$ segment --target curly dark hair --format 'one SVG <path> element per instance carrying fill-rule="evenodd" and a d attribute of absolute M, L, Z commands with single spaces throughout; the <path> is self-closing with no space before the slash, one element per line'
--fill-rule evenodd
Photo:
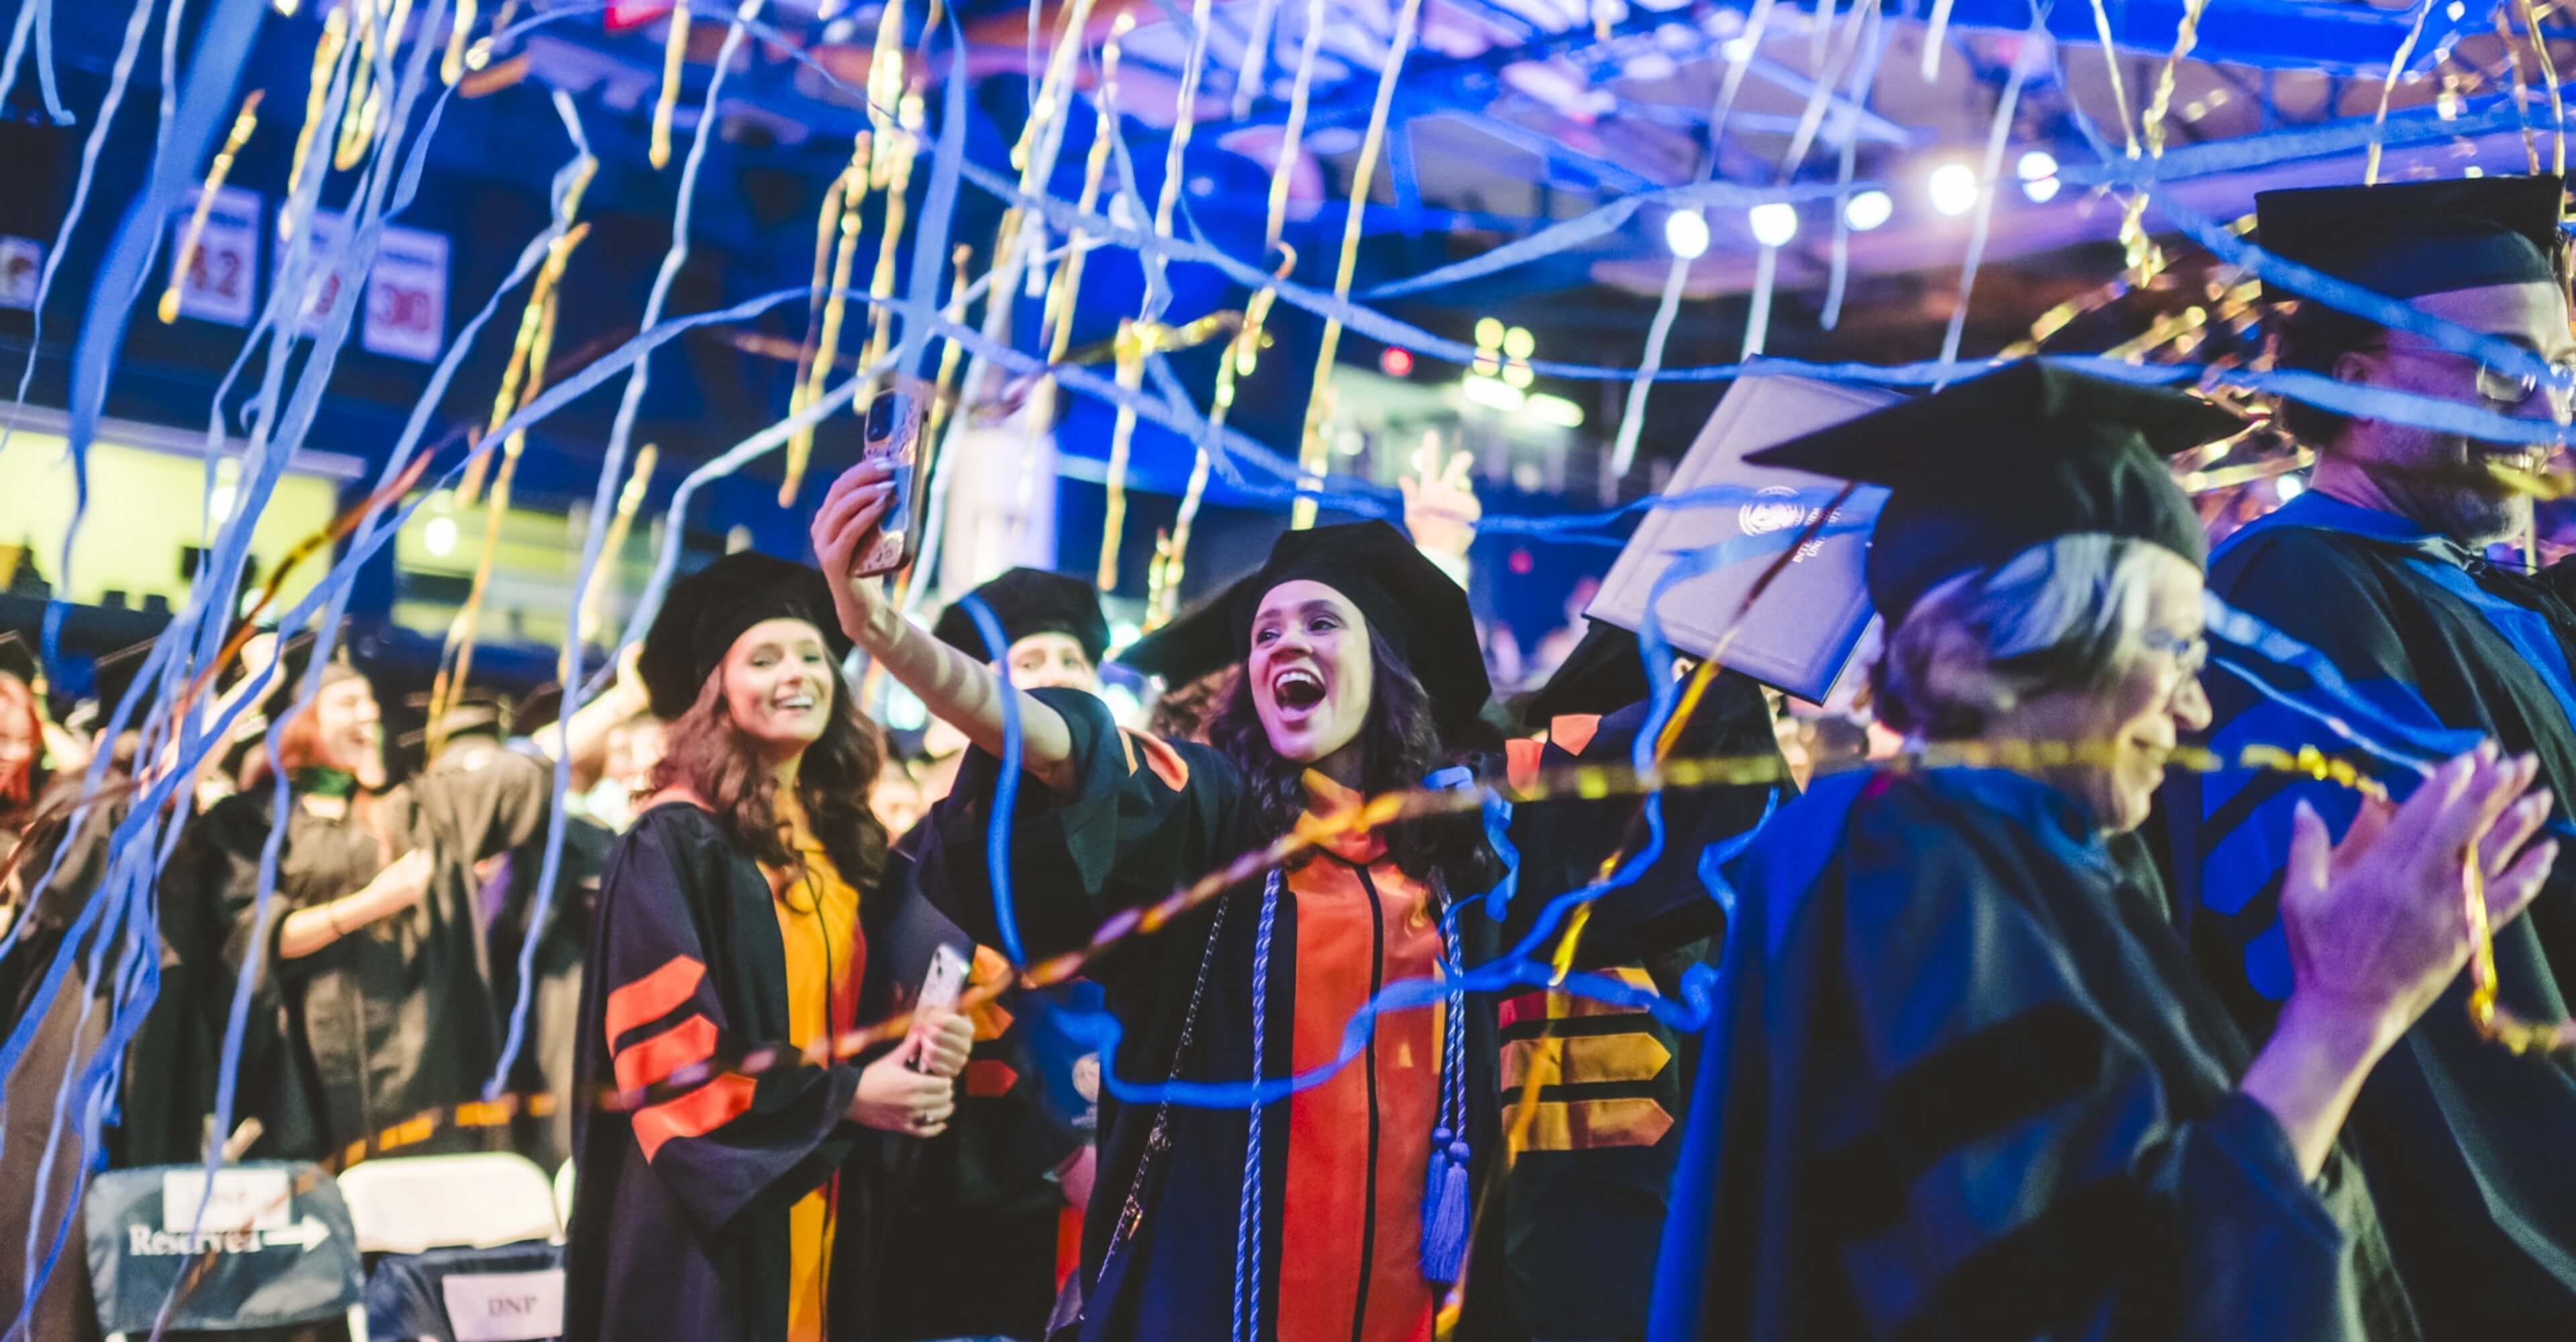
<path fill-rule="evenodd" d="M 1369 796 L 1417 788 L 1431 771 L 1465 759 L 1441 738 L 1429 693 L 1387 641 L 1374 628 L 1368 632 L 1374 673 L 1371 701 L 1357 738 L 1364 759 L 1360 791 Z M 1303 765 L 1280 757 L 1271 747 L 1254 705 L 1251 676 L 1238 675 L 1223 705 L 1206 725 L 1208 743 L 1233 761 L 1244 775 L 1251 810 L 1249 838 L 1265 844 L 1289 832 L 1308 807 Z M 1438 878 L 1459 897 L 1485 888 L 1501 875 L 1498 863 L 1485 842 L 1480 816 L 1471 813 L 1415 819 L 1380 831 L 1390 857 L 1407 875 L 1428 882 Z"/>
<path fill-rule="evenodd" d="M 731 717 L 721 665 L 708 678 L 692 706 L 668 727 L 666 753 L 651 772 L 651 789 L 689 787 L 712 808 L 719 825 L 737 843 L 770 867 L 793 867 L 799 859 L 789 841 L 789 825 L 775 814 L 776 778 L 753 751 Z M 862 893 L 871 891 L 885 869 L 888 834 L 866 802 L 881 769 L 884 753 L 880 728 L 857 710 L 854 697 L 835 673 L 823 734 L 804 751 L 795 791 L 815 835 L 843 880 Z"/>
<path fill-rule="evenodd" d="M 2274 350 L 2278 367 L 2332 377 L 2336 362 L 2344 355 L 2377 344 L 2387 333 L 2379 324 L 2320 303 L 2300 301 L 2276 310 Z M 2342 434 L 2350 417 L 2285 396 L 2279 399 L 2278 422 L 2296 442 L 2314 448 L 2330 447 Z"/>
<path fill-rule="evenodd" d="M 1149 716 L 1148 729 L 1153 735 L 1172 740 L 1203 741 L 1217 711 L 1232 696 L 1240 678 L 1240 664 L 1231 664 L 1188 682 L 1166 689 L 1155 701 Z"/>

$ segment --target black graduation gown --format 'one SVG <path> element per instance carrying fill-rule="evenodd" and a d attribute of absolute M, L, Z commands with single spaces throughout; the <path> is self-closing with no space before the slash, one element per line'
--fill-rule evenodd
<path fill-rule="evenodd" d="M 0 1320 L 15 1320 L 27 1303 L 29 1234 L 38 1271 L 69 1216 L 68 1235 L 29 1317 L 30 1336 L 78 1342 L 97 1336 L 80 1222 L 82 1107 L 75 1101 L 56 1119 L 58 1098 L 104 1045 L 111 1013 L 107 983 L 89 981 L 89 945 L 76 952 L 58 993 L 42 1001 L 37 992 L 105 864 L 88 860 L 99 846 L 87 831 L 52 882 L 21 912 L 15 941 L 0 962 L 0 1034 L 13 1029 L 29 1014 L 41 1020 L 0 1095 L 0 1244 Z M 54 858 L 53 845 L 39 845 L 20 859 L 20 880 L 33 887 Z M 0 826 L 0 858 L 21 839 L 20 832 Z M 103 972 L 114 972 L 112 955 Z"/>
<path fill-rule="evenodd" d="M 212 1109 L 219 1028 L 202 1008 L 206 981 L 220 952 L 220 935 L 207 904 L 165 884 L 156 891 L 155 908 L 160 981 L 157 1003 L 130 1043 L 114 1121 L 106 1133 L 109 1159 L 120 1166 L 186 1162 L 202 1156 L 203 1115 Z M 54 878 L 23 916 L 27 923 L 0 964 L 0 1012 L 12 1024 L 29 1009 L 69 930 L 107 877 L 114 833 L 131 812 L 126 775 L 114 770 L 105 777 L 101 795 L 68 847 L 46 843 L 26 854 L 21 877 L 31 887 L 59 859 Z M 89 982 L 87 949 L 74 958 L 62 990 L 66 999 L 88 994 L 98 1001 L 92 1028 L 103 1028 L 109 984 Z M 62 779 L 47 807 L 67 806 L 83 779 Z"/>
<path fill-rule="evenodd" d="M 2241 1037 L 2191 964 L 2139 843 L 2104 844 L 2080 809 L 2045 784 L 2013 774 L 1951 769 L 1922 776 L 1837 775 L 1782 812 L 1735 873 L 1738 901 L 1719 1013 L 1710 1025 L 1663 1252 L 1652 1336 L 1659 1339 L 1908 1337 L 2266 1339 L 2411 1337 L 2413 1325 L 2359 1177 L 2339 1161 L 2312 1187 L 2270 1113 L 2232 1090 L 2248 1057 Z"/>
<path fill-rule="evenodd" d="M 1127 753 L 1132 747 L 1099 699 L 1079 691 L 1039 690 L 1036 695 L 1065 719 L 1074 741 L 1075 789 L 1061 798 L 1023 779 L 1012 835 L 1017 920 L 1027 954 L 1038 958 L 1083 944 L 1110 915 L 1157 900 L 1248 848 L 1241 778 L 1223 756 L 1193 743 L 1168 743 L 1188 767 L 1177 788 Z M 1158 1106 L 1121 1104 L 1103 1088 L 1098 1166 L 1076 1281 L 1086 1293 L 1085 1339 L 1222 1339 L 1231 1332 L 1248 1124 L 1246 1110 L 1171 1105 L 1167 1145 L 1137 1178 Z M 1204 958 L 1208 972 L 1182 1079 L 1237 1084 L 1252 1075 L 1253 966 L 1264 890 L 1256 878 L 1097 962 L 1089 971 L 1124 1030 L 1116 1055 L 1102 1062 L 1124 1079 L 1157 1085 L 1174 1074 L 1174 1057 Z M 922 856 L 922 887 L 981 944 L 1000 945 L 984 853 L 999 762 L 972 750 L 950 795 L 934 810 Z M 1283 1190 L 1290 1162 L 1289 1103 L 1268 1106 L 1261 1157 L 1261 1311 L 1253 1335 L 1272 1337 L 1279 1327 Z M 1296 1005 L 1298 898 L 1283 897 L 1272 934 L 1262 1076 L 1290 1075 Z M 1463 1081 L 1474 1179 L 1495 1151 L 1491 1032 L 1469 1011 Z M 1143 1212 L 1114 1260 L 1106 1252 L 1132 1188 Z"/>
<path fill-rule="evenodd" d="M 2576 802 L 2575 615 L 2539 582 L 2495 567 L 2399 519 L 2309 492 L 2233 538 L 2213 556 L 2209 586 L 2226 601 L 2322 653 L 2359 698 L 2430 745 L 2453 750 L 2490 733 L 2510 752 L 2536 752 L 2562 821 Z M 2477 1037 L 2467 1017 L 2465 973 L 2371 1074 L 2347 1128 L 2382 1208 L 2398 1263 L 2429 1329 L 2442 1336 L 2576 1328 L 2576 1165 L 2564 1152 L 2576 1129 L 2576 1072 L 2565 1058 L 2515 1057 Z M 2174 781 L 2164 802 L 2182 885 L 2192 893 L 2191 938 L 2202 963 L 2253 1038 L 2266 1036 L 2291 983 L 2277 904 L 2294 803 L 2305 797 L 2339 833 L 2358 807 L 2355 793 L 2330 785 L 2244 772 Z M 2528 1020 L 2564 1020 L 2576 965 L 2576 860 L 2563 860 L 2527 916 L 2494 935 L 2501 1001 Z M 2223 669 L 2208 676 L 2216 723 L 2209 742 L 2223 756 L 2254 743 L 2333 745 L 2324 728 L 2253 691 Z M 2314 704 L 2326 701 L 2295 672 L 2280 687 Z"/>
<path fill-rule="evenodd" d="M 1647 1012 L 1533 989 L 1501 995 L 1492 1005 L 1505 1056 L 1548 1047 L 1585 1079 L 1541 1087 L 1531 1141 L 1512 1165 L 1476 1254 L 1467 1315 L 1480 1337 L 1601 1340 L 1643 1337 L 1674 1164 L 1680 1150 L 1700 1045 L 1699 1034 L 1675 1029 Z M 1695 875 L 1705 849 L 1760 825 L 1769 788 L 1749 786 L 1668 791 L 1661 799 L 1668 840 L 1664 858 L 1637 883 L 1596 900 L 1578 951 L 1576 966 L 1676 999 L 1683 974 L 1703 960 L 1724 922 L 1721 907 Z M 1609 844 L 1623 837 L 1640 851 L 1645 834 L 1636 797 L 1526 806 L 1518 893 L 1504 925 L 1471 915 L 1465 925 L 1469 959 L 1482 963 L 1519 941 L 1553 895 L 1593 881 Z M 1675 749 L 1680 758 L 1777 756 L 1777 738 L 1759 685 L 1723 672 Z M 1558 719 L 1537 765 L 1543 770 L 1584 763 L 1626 763 L 1649 706 L 1640 702 L 1597 720 Z M 1508 1116 L 1521 1097 L 1515 1068 L 1497 1068 L 1498 1103 Z M 1795 785 L 1782 782 L 1780 800 L 1795 797 Z"/>
<path fill-rule="evenodd" d="M 555 887 L 544 924 L 533 931 L 536 949 L 522 1046 L 511 1084 L 519 1092 L 545 1095 L 554 1101 L 553 1112 L 521 1121 L 521 1149 L 550 1170 L 572 1157 L 573 1110 L 581 1103 L 574 1086 L 583 975 L 601 875 L 615 832 L 584 815 L 567 816 Z M 519 970 L 535 916 L 538 880 L 544 867 L 546 837 L 542 826 L 532 842 L 511 851 L 483 893 L 488 900 L 499 885 L 497 907 L 490 907 L 489 953 L 496 1005 L 504 1031 L 521 993 Z"/>
<path fill-rule="evenodd" d="M 861 1342 L 873 1336 L 868 1290 L 872 1248 L 905 1140 L 862 1128 L 845 1118 L 869 1055 L 827 1067 L 799 1064 L 746 1076 L 729 1070 L 667 1101 L 630 1114 L 585 1105 L 576 1116 L 576 1190 L 567 1261 L 567 1342 L 668 1338 L 705 1342 L 775 1342 L 789 1327 L 790 1207 L 838 1175 L 826 1326 L 832 1342 Z M 759 865 L 693 803 L 670 802 L 648 809 L 612 848 L 604 874 L 582 1012 L 579 1088 L 585 1096 L 659 1081 L 685 1065 L 730 1061 L 790 1038 L 786 961 L 770 885 Z M 892 1006 L 885 974 L 872 955 L 860 987 L 857 1020 L 875 1020 Z M 881 931 L 882 904 L 861 891 L 860 935 Z"/>
<path fill-rule="evenodd" d="M 1030 1047 L 1041 1015 L 1055 1005 L 1014 989 L 977 1013 L 977 1040 L 959 1085 L 956 1112 L 946 1132 L 919 1145 L 898 1218 L 904 1233 L 888 1237 L 878 1266 L 877 1314 L 884 1336 L 897 1342 L 968 1337 L 1041 1337 L 1057 1295 L 1057 1246 L 1066 1202 L 1053 1172 L 1092 1138 L 1049 1093 L 1049 1068 Z M 924 898 L 916 880 L 892 896 L 888 936 L 871 950 L 871 962 L 884 964 L 896 992 L 916 992 L 936 947 L 943 945 L 976 962 L 978 977 L 1002 964 Z M 906 856 L 917 854 L 926 833 L 918 826 L 896 845 Z M 972 1275 L 969 1289 L 924 1289 L 924 1284 L 950 1282 Z"/>
<path fill-rule="evenodd" d="M 419 847 L 433 857 L 431 884 L 419 903 L 297 960 L 277 956 L 277 936 L 287 913 L 354 893 L 373 878 L 387 861 L 376 834 L 355 818 L 329 821 L 292 801 L 266 925 L 253 926 L 260 857 L 270 826 L 273 792 L 264 786 L 221 801 L 198 822 L 165 878 L 165 898 L 204 900 L 220 911 L 225 969 L 206 1008 L 222 1022 L 236 980 L 256 944 L 262 961 L 243 1052 L 238 1116 L 258 1115 L 266 1130 L 250 1154 L 270 1159 L 321 1159 L 427 1111 L 477 1100 L 499 1057 L 501 1019 L 492 993 L 473 865 L 541 833 L 551 793 L 552 767 L 532 755 L 501 749 L 472 769 L 428 773 L 383 793 L 375 805 L 395 855 Z M 482 1147 L 495 1135 L 450 1127 L 406 1154 Z"/>

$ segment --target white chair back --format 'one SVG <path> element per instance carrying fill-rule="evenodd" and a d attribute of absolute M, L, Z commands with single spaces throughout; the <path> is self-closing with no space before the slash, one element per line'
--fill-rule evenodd
<path fill-rule="evenodd" d="M 438 1248 L 487 1248 L 518 1242 L 559 1238 L 561 1228 L 553 1188 L 540 1166 L 511 1152 L 377 1159 L 360 1163 L 338 1176 L 340 1190 L 349 1210 L 361 1252 L 415 1254 Z"/>

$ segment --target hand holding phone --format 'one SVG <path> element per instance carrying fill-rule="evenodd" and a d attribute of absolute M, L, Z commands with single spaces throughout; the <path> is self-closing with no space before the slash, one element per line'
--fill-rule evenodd
<path fill-rule="evenodd" d="M 852 575 L 872 578 L 897 571 L 910 564 L 917 555 L 924 500 L 915 486 L 918 476 L 923 410 L 922 399 L 906 389 L 897 388 L 879 393 L 867 409 L 862 460 L 883 463 L 891 468 L 894 496 L 874 536 L 854 559 Z"/>
<path fill-rule="evenodd" d="M 908 1063 L 916 1072 L 932 1071 L 932 1033 L 926 1023 L 935 1016 L 952 1016 L 961 997 L 968 973 L 968 961 L 953 947 L 942 945 L 934 950 L 932 961 L 916 1004 L 914 1024 L 905 1046 Z"/>

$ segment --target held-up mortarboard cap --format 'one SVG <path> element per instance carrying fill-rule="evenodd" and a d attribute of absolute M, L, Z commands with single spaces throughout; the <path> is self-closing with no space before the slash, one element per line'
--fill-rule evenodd
<path fill-rule="evenodd" d="M 655 716 L 674 721 L 692 706 L 708 678 L 741 634 L 767 619 L 792 618 L 814 625 L 835 661 L 846 657 L 853 645 L 840 629 L 827 580 L 814 568 L 752 551 L 737 551 L 674 583 L 645 638 L 639 664 Z"/>
<path fill-rule="evenodd" d="M 2397 300 L 2488 285 L 2556 281 L 2561 270 L 2563 178 L 2553 175 L 2445 179 L 2374 186 L 2276 190 L 2256 194 L 2259 245 L 2266 251 Z M 2268 297 L 2296 297 L 2267 284 Z"/>
<path fill-rule="evenodd" d="M 2032 546 L 2067 535 L 2099 533 L 2151 542 L 2203 567 L 2208 547 L 2197 515 L 2163 458 L 2243 430 L 2237 415 L 2188 394 L 2067 372 L 2026 360 L 1922 398 L 1906 401 L 1747 456 L 1750 462 L 1884 486 L 1890 493 L 1878 516 L 1864 566 L 1872 603 L 1892 628 L 1928 590 L 1962 573 L 1999 565 Z"/>
<path fill-rule="evenodd" d="M 1185 685 L 1243 660 L 1247 648 L 1236 642 L 1234 631 L 1235 604 L 1246 598 L 1242 588 L 1251 580 L 1248 575 L 1127 646 L 1118 656 L 1118 663 L 1146 675 L 1157 676 L 1170 688 Z"/>
<path fill-rule="evenodd" d="M 1389 523 L 1375 520 L 1289 532 L 1279 537 L 1265 565 L 1233 590 L 1232 643 L 1237 652 L 1248 650 L 1253 621 L 1262 600 L 1278 586 L 1308 579 L 1333 588 L 1359 609 L 1371 629 L 1383 637 L 1430 694 L 1441 733 L 1453 737 L 1477 719 L 1491 691 L 1471 610 L 1464 591 Z"/>
<path fill-rule="evenodd" d="M 970 593 L 988 605 L 1010 644 L 1043 633 L 1064 633 L 1081 644 L 1088 659 L 1097 668 L 1106 654 L 1110 634 L 1093 585 L 1061 574 L 1017 567 L 979 586 Z M 949 604 L 931 630 L 935 637 L 981 660 L 998 660 L 1008 649 L 988 650 L 973 619 L 961 601 Z"/>

